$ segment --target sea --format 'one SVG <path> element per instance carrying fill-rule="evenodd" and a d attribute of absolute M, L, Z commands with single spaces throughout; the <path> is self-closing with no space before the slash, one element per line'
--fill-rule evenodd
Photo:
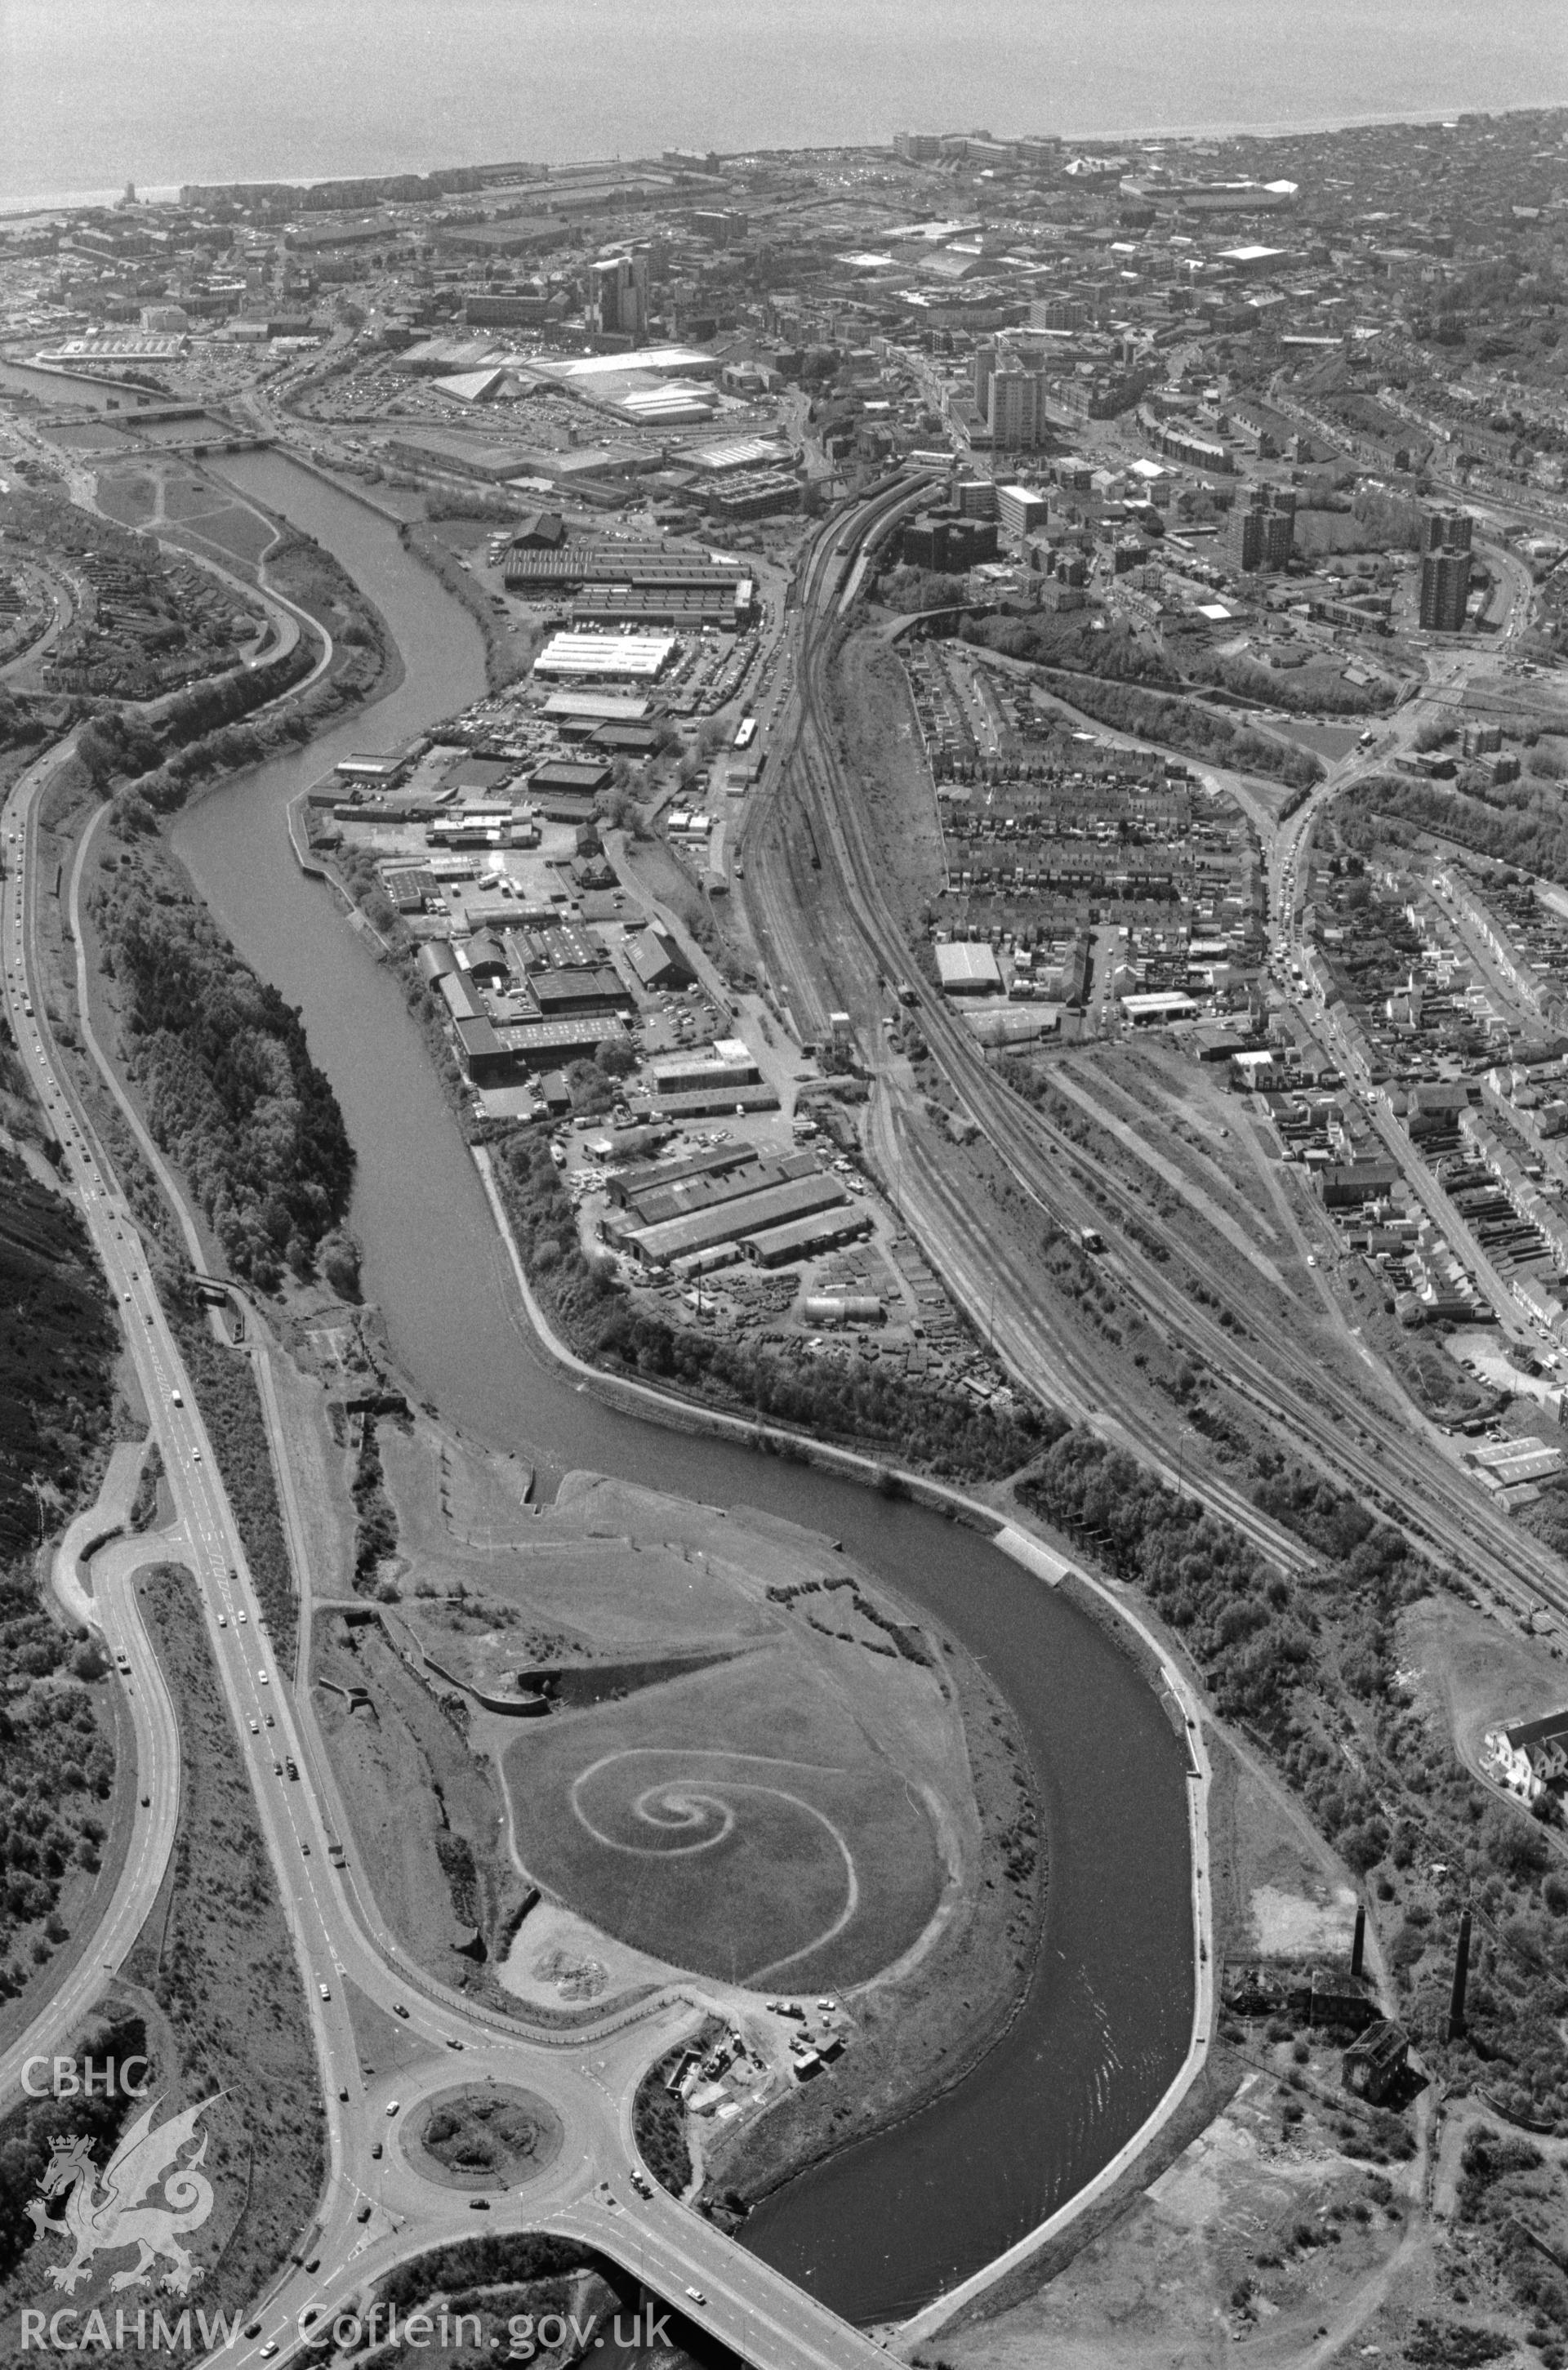
<path fill-rule="evenodd" d="M 737 151 L 884 142 L 905 127 L 1092 136 L 1305 129 L 1568 104 L 1568 5 L 1556 0 L 0 0 L 0 213 L 120 193 L 127 182 L 154 196 L 189 181 L 287 180 L 428 169 L 435 165 L 647 156 L 668 146 Z"/>

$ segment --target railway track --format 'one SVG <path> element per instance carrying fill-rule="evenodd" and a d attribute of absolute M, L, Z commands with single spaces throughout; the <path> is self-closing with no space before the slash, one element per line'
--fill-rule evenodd
<path fill-rule="evenodd" d="M 1270 1365 L 1191 1294 L 1199 1283 L 1233 1321 L 1251 1330 L 1247 1305 L 1140 1197 L 993 1073 L 962 1025 L 922 982 L 916 987 L 925 1036 L 960 1104 L 985 1134 L 1020 1191 L 1055 1223 L 1078 1231 L 1109 1222 L 1118 1229 L 1117 1281 L 1155 1325 L 1199 1352 L 1297 1457 L 1304 1455 L 1338 1486 L 1347 1488 L 1439 1563 L 1461 1562 L 1521 1609 L 1539 1602 L 1568 1614 L 1568 1574 L 1551 1551 L 1513 1528 L 1447 1460 L 1327 1367 L 1292 1380 Z M 762 860 L 748 869 L 748 904 L 774 961 L 794 980 L 809 983 L 821 945 L 804 927 L 799 883 L 778 878 L 789 800 L 797 800 L 813 857 L 813 905 L 836 890 L 864 946 L 859 1003 L 876 1007 L 882 981 L 909 976 L 908 946 L 880 890 L 877 861 L 839 752 L 819 679 L 837 627 L 836 592 L 859 540 L 884 532 L 913 491 L 905 485 L 868 503 L 848 535 L 824 535 L 808 557 L 801 582 L 796 679 L 780 761 L 763 816 Z M 1030 1328 L 1010 1308 L 995 1327 L 997 1352 L 1029 1386 L 1169 1471 L 1169 1462 L 1141 1408 L 1116 1406 L 1113 1376 L 1091 1368 L 1084 1350 L 1052 1332 L 1042 1310 Z M 981 1268 L 1029 1301 L 1028 1283 L 986 1231 L 984 1213 L 962 1205 L 928 1156 L 918 1162 L 923 1237 L 974 1317 L 994 1298 Z M 1262 1517 L 1239 1491 L 1205 1473 L 1184 1486 L 1289 1570 L 1311 1564 L 1299 1541 Z M 899 1158 L 916 1158 L 913 1133 L 891 1145 Z M 1163 1263 L 1141 1248 L 1140 1237 L 1159 1245 Z"/>

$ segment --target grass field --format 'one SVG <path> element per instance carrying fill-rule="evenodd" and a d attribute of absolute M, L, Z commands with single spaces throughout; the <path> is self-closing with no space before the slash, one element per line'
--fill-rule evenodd
<path fill-rule="evenodd" d="M 275 531 L 265 519 L 242 507 L 231 504 L 197 511 L 179 521 L 178 533 L 193 537 L 217 553 L 243 562 L 255 564 L 276 539 Z"/>
<path fill-rule="evenodd" d="M 938 1904 L 943 1873 L 931 1816 L 895 1758 L 874 1743 L 832 1687 L 814 1685 L 805 1660 L 780 1645 L 539 1726 L 505 1754 L 518 1848 L 533 1877 L 611 1933 L 660 1957 L 721 1978 L 800 1990 L 866 1980 L 913 1943 Z"/>
<path fill-rule="evenodd" d="M 156 499 L 153 482 L 144 472 L 122 470 L 102 472 L 98 479 L 97 497 L 99 508 L 111 518 L 129 527 L 138 528 L 145 524 L 154 512 Z"/>

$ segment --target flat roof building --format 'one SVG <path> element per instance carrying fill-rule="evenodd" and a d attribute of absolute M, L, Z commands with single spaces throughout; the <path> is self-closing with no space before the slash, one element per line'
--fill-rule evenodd
<path fill-rule="evenodd" d="M 988 943 L 978 941 L 957 941 L 948 944 L 939 944 L 935 949 L 941 988 L 949 995 L 999 995 L 1002 990 L 1002 979 L 995 953 Z"/>
<path fill-rule="evenodd" d="M 1123 1012 L 1131 1026 L 1156 1025 L 1178 1019 L 1195 1018 L 1199 1008 L 1195 1001 L 1186 995 L 1170 992 L 1127 994 L 1120 998 Z"/>
<path fill-rule="evenodd" d="M 564 632 L 554 635 L 534 662 L 534 672 L 538 676 L 655 682 L 671 662 L 679 646 L 674 636 Z"/>
<path fill-rule="evenodd" d="M 699 1057 L 685 1056 L 653 1064 L 654 1087 L 660 1098 L 723 1086 L 746 1087 L 759 1082 L 760 1074 L 755 1061 L 743 1040 L 721 1040 L 709 1054 Z"/>
<path fill-rule="evenodd" d="M 519 1064 L 530 1072 L 552 1071 L 577 1059 L 591 1058 L 600 1044 L 624 1039 L 625 1028 L 617 1014 L 594 1014 L 571 1018 L 507 1024 L 497 1033 L 501 1042 L 515 1056 Z"/>

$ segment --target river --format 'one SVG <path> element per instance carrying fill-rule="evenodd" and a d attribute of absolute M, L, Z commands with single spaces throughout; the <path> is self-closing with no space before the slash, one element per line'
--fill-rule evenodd
<path fill-rule="evenodd" d="M 229 458 L 223 474 L 329 547 L 380 608 L 407 662 L 405 680 L 386 700 L 311 745 L 216 788 L 176 821 L 174 845 L 240 952 L 302 1010 L 312 1053 L 333 1084 L 360 1159 L 352 1221 L 364 1248 L 364 1290 L 384 1310 L 393 1353 L 418 1389 L 463 1431 L 536 1463 L 547 1492 L 571 1467 L 594 1468 L 717 1504 L 752 1503 L 827 1533 L 962 1637 L 1013 1705 L 1041 1783 L 1051 1881 L 1044 1942 L 1023 2007 L 1006 2037 L 951 2094 L 782 2190 L 746 2224 L 745 2242 L 855 2321 L 904 2317 L 1014 2241 L 1088 2180 L 1145 2119 L 1173 2075 L 1188 2039 L 1192 1981 L 1184 1755 L 1152 1693 L 1096 1627 L 969 1530 L 828 1476 L 617 1415 L 559 1376 L 536 1352 L 508 1277 L 482 1191 L 397 986 L 347 922 L 332 892 L 299 873 L 284 826 L 286 802 L 351 747 L 389 748 L 482 692 L 483 654 L 475 624 L 368 510 L 275 454 Z"/>

